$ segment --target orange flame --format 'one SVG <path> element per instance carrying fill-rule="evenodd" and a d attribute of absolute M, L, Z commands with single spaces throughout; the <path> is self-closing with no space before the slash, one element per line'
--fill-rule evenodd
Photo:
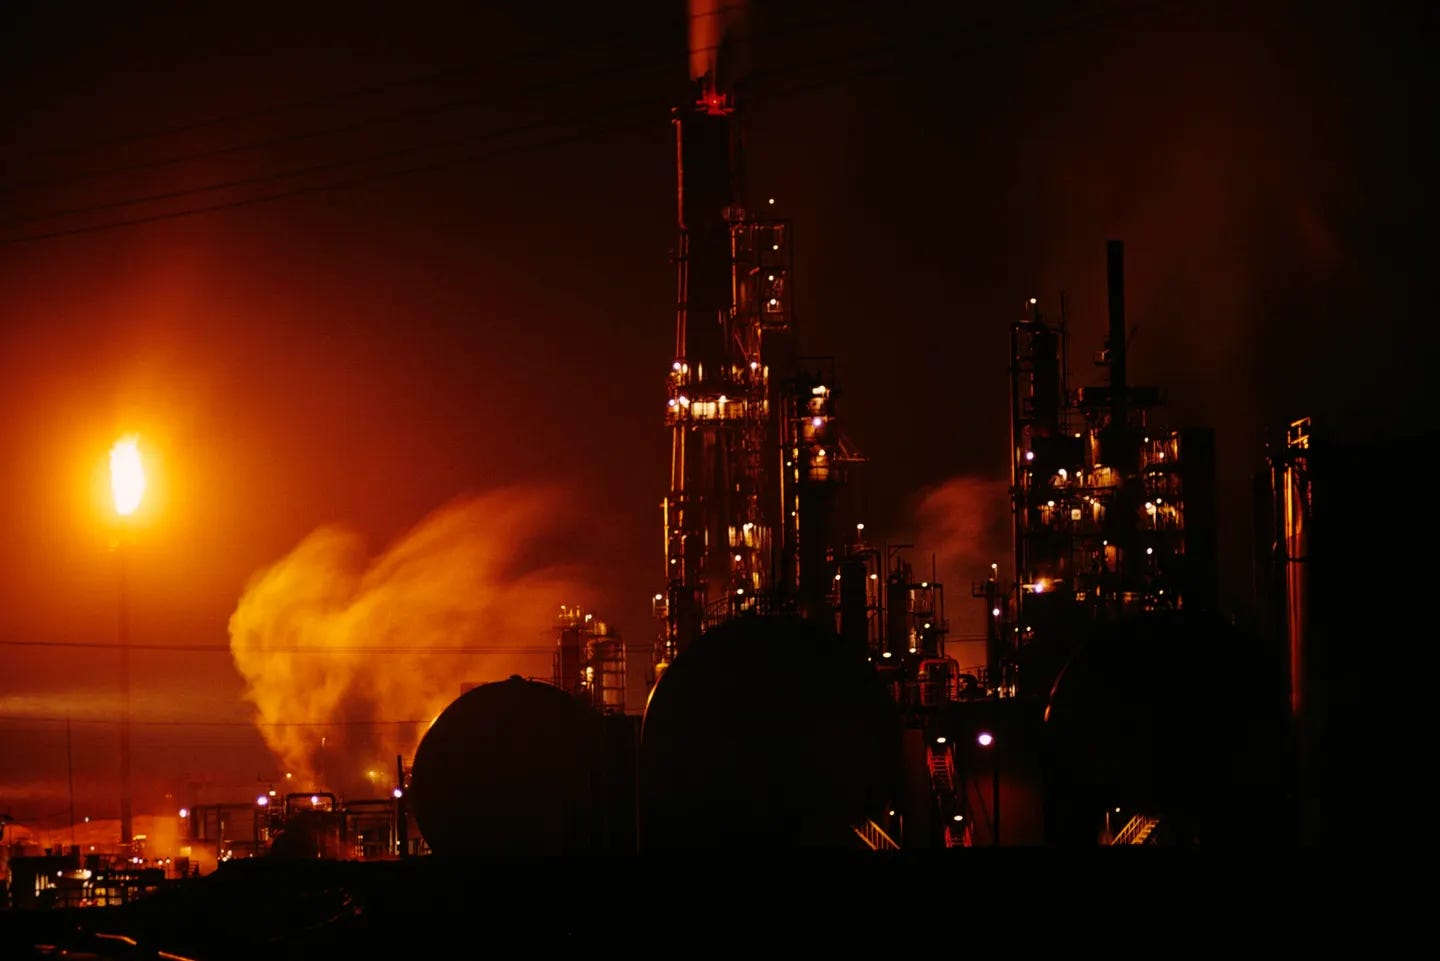
<path fill-rule="evenodd" d="M 116 512 L 122 516 L 129 516 L 138 508 L 146 486 L 143 464 L 138 447 L 138 438 L 132 435 L 117 440 L 110 453 L 110 469 L 112 493 Z"/>

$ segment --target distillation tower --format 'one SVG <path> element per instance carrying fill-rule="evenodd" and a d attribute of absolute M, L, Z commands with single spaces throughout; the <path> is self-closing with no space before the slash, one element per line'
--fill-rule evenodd
<path fill-rule="evenodd" d="M 708 73 L 698 80 L 695 103 L 675 109 L 678 241 L 675 351 L 669 374 L 665 419 L 671 435 L 670 477 L 663 503 L 665 590 L 654 597 L 654 612 L 661 626 L 654 659 L 659 671 L 707 629 L 739 614 L 787 610 L 818 618 L 829 613 L 835 552 L 830 532 L 835 494 L 856 454 L 834 428 L 833 387 L 822 370 L 797 354 L 791 316 L 792 230 L 787 220 L 757 217 L 741 203 L 741 144 L 734 100 Z"/>
<path fill-rule="evenodd" d="M 1094 361 L 1108 372 L 1107 385 L 1068 389 L 1066 323 L 1049 324 L 1032 298 L 1026 318 L 1011 324 L 1011 485 L 1014 557 L 1013 583 L 1005 589 L 998 566 L 974 591 L 989 607 L 989 668 L 1000 689 L 1044 695 L 1082 633 L 1094 622 L 1154 611 L 1212 612 L 1216 604 L 1215 481 L 1214 440 L 1211 429 L 1161 430 L 1149 425 L 1149 411 L 1161 402 L 1158 388 L 1133 386 L 1128 379 L 1122 243 L 1107 243 L 1108 337 Z"/>

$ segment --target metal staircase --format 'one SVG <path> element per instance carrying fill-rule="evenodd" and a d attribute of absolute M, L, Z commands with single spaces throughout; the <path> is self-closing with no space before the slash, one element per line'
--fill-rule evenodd
<path fill-rule="evenodd" d="M 900 850 L 900 846 L 882 829 L 874 821 L 867 819 L 859 825 L 853 827 L 854 832 L 871 851 Z"/>
<path fill-rule="evenodd" d="M 1147 844 L 1160 819 L 1137 814 L 1120 830 L 1110 842 L 1112 846 Z"/>

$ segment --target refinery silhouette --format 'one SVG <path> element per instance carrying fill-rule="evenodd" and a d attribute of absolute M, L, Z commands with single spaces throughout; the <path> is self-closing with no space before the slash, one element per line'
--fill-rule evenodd
<path fill-rule="evenodd" d="M 672 317 L 658 309 L 635 323 L 669 351 L 641 395 L 656 473 L 622 478 L 660 507 L 642 519 L 650 549 L 609 559 L 651 587 L 645 607 L 578 603 L 565 517 L 612 520 L 596 465 L 573 453 L 570 436 L 605 432 L 603 393 L 579 398 L 556 360 L 506 354 L 506 377 L 553 384 L 555 433 L 525 439 L 554 476 L 586 476 L 593 499 L 539 485 L 453 499 L 371 561 L 347 530 L 320 527 L 281 561 L 252 574 L 228 622 L 230 655 L 275 771 L 217 788 L 194 778 L 156 804 L 145 727 L 213 722 L 153 719 L 140 633 L 160 618 L 134 586 L 145 513 L 168 494 L 150 438 L 127 433 L 110 450 L 114 634 L 118 670 L 102 748 L 75 753 L 73 732 L 96 719 L 35 715 L 62 733 L 68 810 L 44 822 L 9 785 L 0 785 L 0 953 L 6 957 L 249 958 L 449 955 L 504 926 L 534 937 L 600 943 L 623 928 L 664 936 L 782 931 L 820 945 L 865 943 L 895 905 L 1012 888 L 1085 886 L 1068 869 L 1169 879 L 1177 857 L 1259 850 L 1289 856 L 1355 842 L 1355 777 L 1396 747 L 1380 744 L 1390 665 L 1365 640 L 1411 634 L 1406 565 L 1429 536 L 1380 519 L 1381 464 L 1427 442 L 1293 409 L 1238 463 L 1221 430 L 1152 385 L 1135 344 L 1162 309 L 1149 250 L 1096 224 L 1086 227 L 1085 289 L 1103 291 L 1103 330 L 1065 293 L 1020 289 L 1008 314 L 977 319 L 973 352 L 1007 424 L 966 439 L 996 496 L 935 502 L 965 522 L 916 530 L 876 504 L 913 472 L 895 451 L 933 443 L 929 426 L 894 425 L 907 442 L 865 444 L 854 404 L 872 357 L 832 355 L 834 339 L 799 310 L 803 290 L 853 281 L 805 251 L 856 200 L 837 196 L 823 226 L 794 217 L 751 174 L 768 145 L 752 126 L 752 108 L 786 88 L 748 61 L 761 18 L 744 4 L 695 0 L 686 11 L 688 71 L 651 184 L 673 223 L 640 258 L 668 262 Z M 75 772 L 111 768 L 103 815 L 77 817 Z M 269 198 L 203 203 L 173 184 L 164 196 L 188 206 L 108 224 L 205 215 Z M 1118 7 L 1062 19 L 1058 32 L 1106 28 L 1138 12 Z M 913 914 L 921 941 L 943 943 L 944 905 Z M 477 420 L 520 416 L 502 401 Z M 14 235 L 48 243 L 66 229 Z M 1243 485 L 1245 516 L 1226 515 Z M 374 176 L 411 176 L 424 163 Z"/>

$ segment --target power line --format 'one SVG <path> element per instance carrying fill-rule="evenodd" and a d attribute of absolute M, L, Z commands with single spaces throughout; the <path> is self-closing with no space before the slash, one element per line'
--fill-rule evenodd
<path fill-rule="evenodd" d="M 479 154 L 415 165 L 397 170 L 373 172 L 331 182 L 289 189 L 268 194 L 111 222 L 9 237 L 0 239 L 0 246 L 27 243 L 188 217 L 317 193 L 349 188 L 374 181 L 434 171 L 481 162 L 515 151 L 570 144 L 620 130 L 650 124 L 651 117 L 614 127 L 599 127 L 567 136 L 492 150 Z M 304 173 L 392 157 L 424 148 L 403 148 L 398 151 L 347 161 L 331 162 L 297 170 L 266 175 L 112 204 L 76 209 L 70 213 L 91 212 L 113 206 L 163 199 L 300 175 Z M 1125 8 L 1109 10 L 1030 34 L 1031 40 L 1052 36 L 1112 19 L 1116 16 L 1147 11 L 1174 4 L 1179 0 L 1157 0 Z M 853 80 L 854 76 L 841 75 L 757 98 L 760 102 Z M 487 139 L 487 135 L 458 138 L 428 147 L 447 146 L 476 139 Z M 651 101 L 632 102 L 605 114 L 619 113 L 637 106 L 651 106 Z M 898 68 L 899 64 L 890 64 L 855 75 L 866 76 Z M 800 68 L 787 67 L 769 73 L 780 73 Z"/>
<path fill-rule="evenodd" d="M 348 178 L 277 191 L 273 193 L 100 224 L 82 226 L 0 239 L 0 246 L 4 246 L 102 231 L 188 217 L 323 192 L 348 188 L 376 181 L 442 170 L 490 160 L 510 153 L 544 147 L 566 145 L 629 129 L 655 125 L 657 119 L 652 109 L 643 117 L 612 126 L 598 126 L 566 136 L 504 147 L 462 157 L 439 160 L 393 170 L 358 174 Z M 300 171 L 289 171 L 179 192 L 175 195 L 223 189 L 244 184 L 300 175 Z M 654 108 L 653 100 L 633 101 L 611 110 L 602 112 L 600 116 L 616 115 L 641 107 Z M 377 159 L 371 157 L 345 161 L 339 161 L 303 168 L 304 173 Z M 379 155 L 387 158 L 414 151 L 412 147 Z M 449 144 L 484 138 L 477 136 L 457 138 Z M 849 79 L 843 77 L 819 84 L 824 86 Z M 539 124 L 526 127 L 546 126 Z"/>
<path fill-rule="evenodd" d="M 98 170 L 91 170 L 23 182 L 8 184 L 9 188 L 29 186 L 50 186 L 141 170 L 148 170 L 245 151 L 314 139 L 326 135 L 344 133 L 408 118 L 442 114 L 450 109 L 485 101 L 489 97 L 469 97 L 434 105 L 355 121 L 321 130 L 302 131 L 261 140 L 134 164 Z M 401 148 L 383 153 L 286 170 L 241 179 L 104 203 L 47 210 L 0 220 L 0 226 L 9 223 L 26 223 L 124 206 L 174 199 L 246 184 L 268 182 L 293 176 L 399 156 L 421 150 L 446 147 L 545 127 L 550 123 L 542 121 L 537 124 L 524 124 L 509 130 L 464 135 L 435 143 Z M 679 52 L 662 52 L 653 62 L 638 63 L 627 62 L 623 65 L 580 72 L 555 81 L 547 81 L 515 89 L 518 94 L 596 81 L 609 76 L 644 69 L 667 68 L 680 58 Z M 784 30 L 772 30 L 756 36 L 776 37 L 846 22 L 853 16 L 840 16 L 822 20 L 803 20 Z M 720 42 L 690 49 L 690 53 L 712 52 L 721 48 Z"/>
<path fill-rule="evenodd" d="M 480 646 L 338 646 L 330 647 L 320 646 L 287 645 L 272 647 L 241 647 L 240 653 L 343 654 L 471 653 L 475 654 L 498 653 L 550 653 L 550 649 L 534 646 L 506 645 Z M 228 645 L 210 644 L 156 644 L 130 643 L 129 650 L 184 653 L 236 653 L 235 649 Z M 119 651 L 119 646 L 114 642 L 63 642 L 36 640 L 0 640 L 0 646 L 29 647 L 82 650 L 89 649 L 109 649 Z"/>
<path fill-rule="evenodd" d="M 378 720 L 340 719 L 325 721 L 203 721 L 172 719 L 132 719 L 130 723 L 137 725 L 168 727 L 215 727 L 228 728 L 285 727 L 316 728 L 341 727 L 380 727 L 430 724 L 429 720 Z M 28 722 L 65 723 L 66 717 L 31 715 L 0 715 L 0 722 Z M 77 724 L 117 725 L 123 723 L 118 719 L 70 717 L 70 722 Z"/>
<path fill-rule="evenodd" d="M 465 75 L 484 67 L 522 63 L 570 49 L 570 44 L 542 49 L 537 57 L 535 53 L 498 60 L 470 61 L 427 73 L 348 89 L 304 100 L 285 102 L 183 124 L 161 127 L 83 143 L 56 146 L 33 152 L 20 159 L 45 157 L 168 136 L 205 128 L 310 108 Z M 686 15 L 687 21 L 745 8 L 746 3 L 725 4 L 712 11 Z M 625 35 L 627 31 L 618 30 L 594 39 L 602 40 Z"/>

